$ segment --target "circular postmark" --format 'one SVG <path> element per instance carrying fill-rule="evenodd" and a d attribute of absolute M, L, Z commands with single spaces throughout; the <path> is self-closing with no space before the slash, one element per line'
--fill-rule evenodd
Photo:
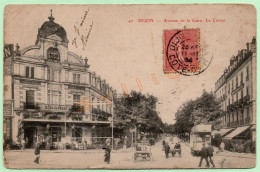
<path fill-rule="evenodd" d="M 186 29 L 182 30 L 166 30 L 164 34 L 165 38 L 165 49 L 165 62 L 166 68 L 165 66 L 165 71 L 169 73 L 174 72 L 176 72 L 185 76 L 197 75 L 205 71 L 211 63 L 212 57 L 208 58 L 209 53 L 207 52 L 202 51 L 202 50 L 199 45 L 199 29 Z"/>

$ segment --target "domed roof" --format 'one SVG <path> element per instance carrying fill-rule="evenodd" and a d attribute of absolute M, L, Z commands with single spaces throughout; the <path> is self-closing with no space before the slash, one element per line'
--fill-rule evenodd
<path fill-rule="evenodd" d="M 38 29 L 38 33 L 36 42 L 35 44 L 37 45 L 41 37 L 42 38 L 46 38 L 51 35 L 55 34 L 56 35 L 62 39 L 62 42 L 68 42 L 67 37 L 67 35 L 65 29 L 63 27 L 56 23 L 54 21 L 55 18 L 52 17 L 52 12 L 50 17 L 48 17 L 49 19 L 49 21 L 44 22 L 42 26 Z"/>

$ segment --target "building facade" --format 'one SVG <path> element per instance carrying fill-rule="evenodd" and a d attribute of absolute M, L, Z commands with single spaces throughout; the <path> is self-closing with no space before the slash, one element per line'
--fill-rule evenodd
<path fill-rule="evenodd" d="M 7 92 L 13 94 L 10 98 L 5 96 L 6 99 L 13 100 L 12 107 L 13 111 L 11 125 L 12 130 L 10 135 L 12 139 L 12 144 L 20 144 L 23 139 L 26 143 L 26 148 L 32 148 L 37 141 L 42 143 L 42 147 L 48 149 L 66 148 L 71 146 L 82 147 L 83 143 L 88 146 L 102 144 L 108 138 L 112 138 L 112 132 L 111 128 L 112 120 L 112 108 L 113 104 L 112 100 L 115 92 L 104 79 L 102 79 L 93 72 L 89 70 L 88 59 L 83 59 L 76 54 L 68 50 L 68 41 L 65 29 L 54 21 L 52 14 L 47 21 L 38 29 L 38 33 L 35 44 L 20 51 L 17 43 L 12 62 L 12 74 L 10 80 L 5 80 L 5 85 L 9 84 L 12 89 Z"/>
<path fill-rule="evenodd" d="M 215 84 L 215 92 L 217 97 L 221 103 L 221 110 L 225 111 L 225 115 L 219 118 L 220 124 L 216 127 L 223 128 L 227 128 L 250 127 L 251 139 L 255 140 L 256 135 L 255 131 L 256 119 L 256 38 L 254 37 L 251 42 L 246 44 L 246 49 L 239 50 L 237 55 L 231 58 L 229 66 L 227 67 L 222 75 Z"/>

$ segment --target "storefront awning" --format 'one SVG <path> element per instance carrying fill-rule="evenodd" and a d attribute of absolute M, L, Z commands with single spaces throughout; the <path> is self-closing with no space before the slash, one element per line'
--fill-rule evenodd
<path fill-rule="evenodd" d="M 239 127 L 237 128 L 232 132 L 223 138 L 226 139 L 231 139 L 235 137 L 243 132 L 249 128 L 251 126 L 246 126 L 242 127 Z"/>
<path fill-rule="evenodd" d="M 211 135 L 213 136 L 217 134 L 220 134 L 222 136 L 226 134 L 232 130 L 234 130 L 234 128 L 227 128 L 229 129 L 224 129 L 216 130 L 212 131 Z"/>

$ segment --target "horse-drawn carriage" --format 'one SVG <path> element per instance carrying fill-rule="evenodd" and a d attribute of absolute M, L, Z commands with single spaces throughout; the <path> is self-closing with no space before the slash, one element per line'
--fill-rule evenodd
<path fill-rule="evenodd" d="M 139 143 L 138 144 L 135 148 L 134 157 L 134 162 L 138 161 L 138 160 L 142 161 L 147 160 L 152 161 L 152 155 L 151 148 L 149 142 L 150 141 L 143 141 Z"/>

